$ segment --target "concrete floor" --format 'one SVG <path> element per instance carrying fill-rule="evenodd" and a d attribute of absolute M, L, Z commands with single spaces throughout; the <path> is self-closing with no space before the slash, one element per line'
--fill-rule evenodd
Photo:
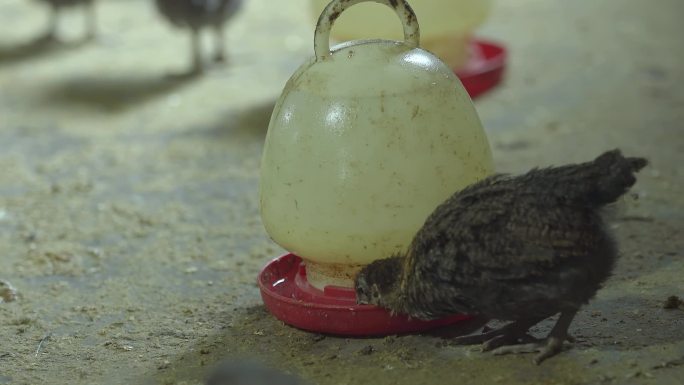
<path fill-rule="evenodd" d="M 572 348 L 537 368 L 528 356 L 495 357 L 466 347 L 444 346 L 437 335 L 417 335 L 379 339 L 324 338 L 287 327 L 264 311 L 254 280 L 260 267 L 282 251 L 269 241 L 260 223 L 257 194 L 259 158 L 272 104 L 291 72 L 309 55 L 312 29 L 305 1 L 251 0 L 241 17 L 231 26 L 227 45 L 231 53 L 229 67 L 212 69 L 204 78 L 187 80 L 165 76 L 182 71 L 188 63 L 187 37 L 163 24 L 150 4 L 132 0 L 102 1 L 98 7 L 100 34 L 95 43 L 77 43 L 81 22 L 77 11 L 67 15 L 60 46 L 35 43 L 47 17 L 38 2 L 11 0 L 0 3 L 0 279 L 10 281 L 20 294 L 16 301 L 0 304 L 0 384 L 108 384 L 135 383 L 198 384 L 212 364 L 226 357 L 254 357 L 317 384 L 681 384 L 684 380 L 684 310 L 662 308 L 668 295 L 684 296 L 683 182 L 684 122 L 684 28 L 681 22 L 684 6 L 680 0 L 616 0 L 592 1 L 534 0 L 500 1 L 480 35 L 504 41 L 512 53 L 506 83 L 475 103 L 487 130 L 499 171 L 520 172 L 532 167 L 588 160 L 605 150 L 618 147 L 628 154 L 648 157 L 652 163 L 641 175 L 624 210 L 613 225 L 623 252 L 615 274 L 593 302 L 580 313 L 571 330 L 579 339 Z M 535 330 L 548 331 L 548 322 Z"/>

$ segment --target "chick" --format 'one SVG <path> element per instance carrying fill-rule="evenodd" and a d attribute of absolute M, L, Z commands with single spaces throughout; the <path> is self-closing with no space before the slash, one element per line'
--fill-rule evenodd
<path fill-rule="evenodd" d="M 212 371 L 206 381 L 206 385 L 305 385 L 299 378 L 265 366 L 256 362 L 239 360 L 241 361 L 223 361 Z"/>
<path fill-rule="evenodd" d="M 41 0 L 51 6 L 51 14 L 48 29 L 45 35 L 45 39 L 54 39 L 56 36 L 60 12 L 64 7 L 79 6 L 83 6 L 86 13 L 86 38 L 91 39 L 95 37 L 96 31 L 96 20 L 94 0 Z"/>
<path fill-rule="evenodd" d="M 224 46 L 224 27 L 226 23 L 231 17 L 235 15 L 242 5 L 242 0 L 156 0 L 157 7 L 161 14 L 177 27 L 190 29 L 191 35 L 192 72 L 197 73 L 202 71 L 202 62 L 200 50 L 200 30 L 204 27 L 210 27 L 214 32 L 216 39 L 216 44 L 214 60 L 219 62 L 225 60 Z"/>
<path fill-rule="evenodd" d="M 17 300 L 18 294 L 16 289 L 7 281 L 0 279 L 0 304 L 4 303 L 8 303 Z"/>
<path fill-rule="evenodd" d="M 568 329 L 578 309 L 592 298 L 611 273 L 617 256 L 617 247 L 602 219 L 602 208 L 615 201 L 635 183 L 635 173 L 648 163 L 644 158 L 624 158 L 618 149 L 603 154 L 591 162 L 547 169 L 534 169 L 521 176 L 496 175 L 474 184 L 450 197 L 430 215 L 405 254 L 374 262 L 364 268 L 355 279 L 357 302 L 377 305 L 420 319 L 433 319 L 457 313 L 474 314 L 485 320 L 496 319 L 512 322 L 500 328 L 485 333 L 457 338 L 455 342 L 463 344 L 483 343 L 483 351 L 494 350 L 494 354 L 540 352 L 533 361 L 538 364 L 561 351 L 564 340 L 571 340 Z M 560 317 L 546 339 L 538 340 L 527 334 L 529 328 L 541 321 L 560 312 Z"/>

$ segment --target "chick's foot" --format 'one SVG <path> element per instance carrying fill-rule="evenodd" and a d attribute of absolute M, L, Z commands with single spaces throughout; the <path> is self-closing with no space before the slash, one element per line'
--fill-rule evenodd
<path fill-rule="evenodd" d="M 510 354 L 531 353 L 538 352 L 539 354 L 532 361 L 538 365 L 545 360 L 558 354 L 563 350 L 563 344 L 566 340 L 574 343 L 574 338 L 568 334 L 568 329 L 576 313 L 576 309 L 571 311 L 562 312 L 558 320 L 549 334 L 546 339 L 529 343 L 513 344 L 502 344 L 491 352 L 496 355 Z"/>
<path fill-rule="evenodd" d="M 533 360 L 534 364 L 539 364 L 546 359 L 554 356 L 562 351 L 563 343 L 565 339 L 551 336 L 544 340 L 536 342 L 513 345 L 501 346 L 493 350 L 492 354 L 496 355 L 513 354 L 534 353 L 538 352 L 539 353 Z"/>
<path fill-rule="evenodd" d="M 468 335 L 454 338 L 451 342 L 452 344 L 461 345 L 483 344 L 482 349 L 484 351 L 491 350 L 501 346 L 522 343 L 529 343 L 537 340 L 533 337 L 527 334 L 527 330 L 533 325 L 540 321 L 539 319 L 514 321 L 500 328 L 479 334 Z"/>

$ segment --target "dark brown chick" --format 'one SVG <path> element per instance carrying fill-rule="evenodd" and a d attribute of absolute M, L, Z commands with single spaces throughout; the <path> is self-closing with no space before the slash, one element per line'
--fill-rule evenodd
<path fill-rule="evenodd" d="M 224 27 L 228 20 L 237 13 L 242 4 L 242 0 L 156 0 L 157 7 L 161 14 L 175 26 L 189 29 L 191 33 L 192 73 L 202 72 L 202 62 L 200 50 L 200 31 L 206 27 L 211 28 L 216 38 L 216 45 L 214 57 L 215 61 L 225 61 L 224 44 Z"/>
<path fill-rule="evenodd" d="M 96 33 L 96 20 L 94 0 L 41 0 L 41 1 L 50 5 L 51 7 L 51 14 L 49 24 L 45 36 L 46 39 L 53 39 L 56 37 L 59 19 L 59 15 L 64 7 L 82 6 L 86 13 L 85 17 L 86 23 L 86 38 L 89 39 L 94 38 Z"/>
<path fill-rule="evenodd" d="M 206 381 L 206 385 L 305 385 L 298 377 L 287 374 L 275 369 L 268 367 L 256 362 L 239 360 L 241 361 L 223 361 L 212 371 Z"/>
<path fill-rule="evenodd" d="M 431 214 L 413 240 L 406 254 L 374 262 L 363 269 L 356 278 L 355 286 L 358 302 L 374 304 L 421 319 L 434 319 L 456 313 L 475 314 L 486 320 L 493 319 L 513 321 L 504 327 L 482 334 L 457 338 L 455 342 L 466 344 L 483 343 L 483 350 L 496 349 L 495 353 L 541 352 L 535 359 L 536 364 L 560 352 L 564 341 L 569 340 L 568 329 L 578 309 L 592 298 L 611 273 L 617 256 L 616 245 L 602 219 L 602 208 L 615 201 L 636 182 L 634 174 L 648 163 L 644 158 L 624 158 L 618 149 L 603 154 L 591 162 L 554 168 L 535 169 L 521 176 L 496 175 L 474 184 L 450 197 Z M 536 340 L 527 334 L 528 328 L 559 312 L 561 316 L 545 340 Z"/>

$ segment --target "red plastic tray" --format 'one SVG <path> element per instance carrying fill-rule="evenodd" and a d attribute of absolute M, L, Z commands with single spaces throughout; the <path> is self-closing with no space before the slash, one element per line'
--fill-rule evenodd
<path fill-rule="evenodd" d="M 377 336 L 417 332 L 452 324 L 470 319 L 468 315 L 455 315 L 442 319 L 430 321 L 411 319 L 403 315 L 392 316 L 387 310 L 373 306 L 356 304 L 355 294 L 352 289 L 329 286 L 322 291 L 310 285 L 306 279 L 305 263 L 294 254 L 286 254 L 269 262 L 259 274 L 258 283 L 264 303 L 269 311 L 277 318 L 290 325 L 304 330 L 327 334 L 353 336 Z"/>
<path fill-rule="evenodd" d="M 467 63 L 461 69 L 455 69 L 455 73 L 460 79 L 468 93 L 473 99 L 485 93 L 493 88 L 500 83 L 503 77 L 507 57 L 507 53 L 504 47 L 495 43 L 476 39 L 470 43 L 470 57 Z"/>

